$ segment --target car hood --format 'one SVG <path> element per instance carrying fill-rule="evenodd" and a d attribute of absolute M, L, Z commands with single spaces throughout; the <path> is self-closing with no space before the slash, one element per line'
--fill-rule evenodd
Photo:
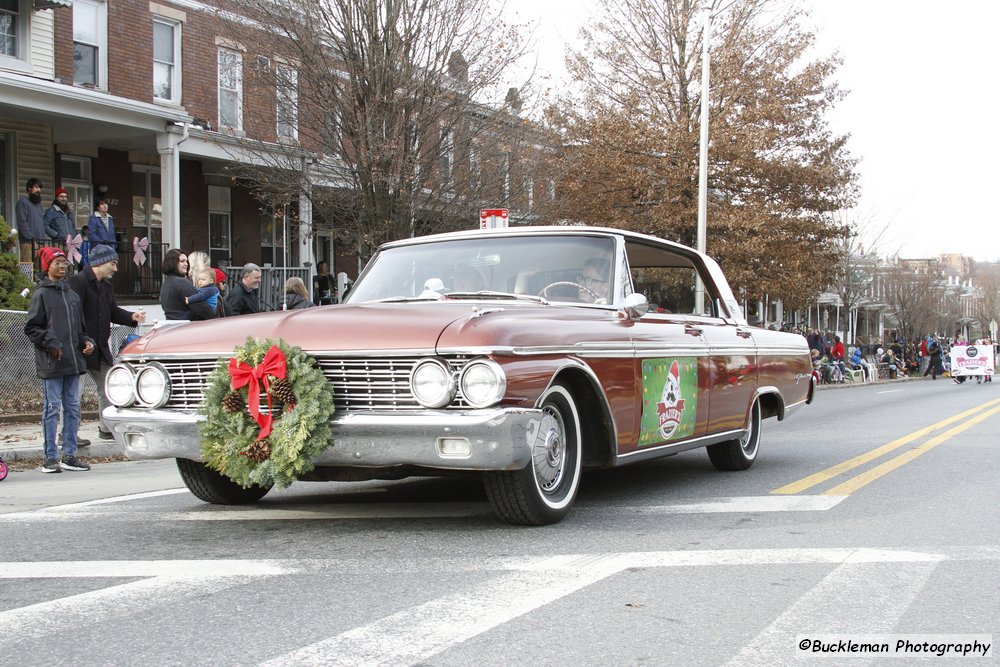
<path fill-rule="evenodd" d="M 156 329 L 124 349 L 122 354 L 186 354 L 204 356 L 219 356 L 229 354 L 249 337 L 280 339 L 308 351 L 341 352 L 404 350 L 423 353 L 464 347 L 487 347 L 569 343 L 595 336 L 592 327 L 595 320 L 619 320 L 617 312 L 601 309 L 502 302 L 457 301 L 453 302 L 383 303 L 326 306 L 294 311 L 265 313 L 181 324 Z"/>

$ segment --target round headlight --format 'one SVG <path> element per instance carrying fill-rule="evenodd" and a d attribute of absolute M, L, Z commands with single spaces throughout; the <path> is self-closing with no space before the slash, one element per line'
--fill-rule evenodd
<path fill-rule="evenodd" d="M 455 381 L 452 373 L 446 364 L 438 360 L 430 359 L 418 363 L 411 372 L 410 385 L 411 391 L 414 397 L 422 406 L 430 408 L 439 408 L 445 406 L 454 398 L 456 391 Z"/>
<path fill-rule="evenodd" d="M 134 373 L 129 365 L 119 364 L 111 368 L 106 375 L 105 388 L 105 393 L 109 401 L 117 407 L 127 407 L 133 404 L 135 400 L 134 387 Z"/>
<path fill-rule="evenodd" d="M 463 370 L 460 381 L 460 385 L 463 397 L 471 406 L 479 408 L 495 404 L 502 398 L 506 390 L 506 379 L 503 371 L 498 364 L 490 360 L 480 360 L 468 364 Z"/>
<path fill-rule="evenodd" d="M 167 402 L 170 394 L 170 384 L 168 375 L 165 369 L 158 363 L 150 363 L 137 370 L 135 381 L 135 390 L 138 401 L 147 407 L 160 408 Z"/>

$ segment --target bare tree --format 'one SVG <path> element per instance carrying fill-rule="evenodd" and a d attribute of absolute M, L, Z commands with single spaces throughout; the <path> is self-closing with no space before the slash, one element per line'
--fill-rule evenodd
<path fill-rule="evenodd" d="M 530 146 L 541 143 L 519 116 L 529 76 L 519 89 L 508 90 L 506 82 L 525 52 L 521 27 L 504 24 L 489 0 L 283 0 L 230 0 L 229 13 L 221 15 L 220 30 L 245 47 L 250 68 L 246 86 L 261 98 L 277 93 L 274 115 L 248 120 L 248 133 L 264 139 L 241 143 L 255 152 L 254 166 L 242 160 L 236 174 L 250 181 L 263 201 L 294 202 L 303 193 L 310 198 L 318 228 L 324 226 L 356 246 L 363 260 L 380 242 L 427 232 L 474 225 L 482 205 L 506 205 L 524 185 L 524 179 L 512 180 L 513 162 Z M 307 184 L 303 178 L 304 161 L 313 159 Z M 276 121 L 277 133 L 270 141 L 267 123 Z"/>
<path fill-rule="evenodd" d="M 564 130 L 570 145 L 561 186 L 562 217 L 629 228 L 694 245 L 696 225 L 703 11 L 713 11 L 710 160 L 707 249 L 720 260 L 736 290 L 752 301 L 766 294 L 800 306 L 830 283 L 836 254 L 830 243 L 839 229 L 829 214 L 852 205 L 855 198 L 855 161 L 846 153 L 845 138 L 829 131 L 826 115 L 843 94 L 832 81 L 838 59 L 807 60 L 814 37 L 800 27 L 800 13 L 775 0 L 731 0 L 725 3 L 688 0 L 602 0 L 602 18 L 581 32 L 581 47 L 568 61 L 581 93 L 550 108 L 549 121 Z"/>
<path fill-rule="evenodd" d="M 894 264 L 883 272 L 883 283 L 888 315 L 894 320 L 897 330 L 908 340 L 915 340 L 930 333 L 948 334 L 954 322 L 953 317 L 941 278 L 936 271 L 925 269 L 916 269 L 906 265 L 897 259 Z"/>
<path fill-rule="evenodd" d="M 880 261 L 877 251 L 878 246 L 888 229 L 887 225 L 873 232 L 873 219 L 862 219 L 840 216 L 837 235 L 831 240 L 831 246 L 835 252 L 833 259 L 833 275 L 829 290 L 838 296 L 848 320 L 845 330 L 848 340 L 853 342 L 856 338 L 857 330 L 857 310 L 873 301 L 873 290 L 880 268 Z"/>
<path fill-rule="evenodd" d="M 1000 263 L 976 263 L 974 278 L 978 294 L 974 314 L 981 331 L 986 335 L 990 330 L 990 324 L 992 320 L 1000 321 Z"/>

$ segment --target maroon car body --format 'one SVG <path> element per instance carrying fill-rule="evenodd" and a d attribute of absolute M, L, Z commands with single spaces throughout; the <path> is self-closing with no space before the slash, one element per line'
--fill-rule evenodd
<path fill-rule="evenodd" d="M 383 246 L 361 274 L 345 304 L 189 324 L 152 332 L 124 350 L 120 363 L 131 373 L 154 362 L 166 376 L 166 396 L 154 406 L 134 402 L 104 411 L 116 439 L 130 458 L 177 458 L 185 481 L 197 496 L 215 503 L 247 502 L 260 498 L 267 489 L 241 489 L 201 464 L 196 413 L 209 371 L 248 336 L 283 339 L 315 357 L 331 385 L 336 408 L 331 446 L 318 458 L 311 479 L 366 479 L 460 471 L 480 473 L 497 514 L 511 523 L 542 524 L 560 520 L 573 504 L 583 467 L 613 467 L 704 446 L 719 469 L 747 469 L 758 455 L 761 418 L 779 418 L 813 399 L 814 384 L 807 346 L 802 336 L 749 327 L 717 263 L 695 250 L 663 240 L 619 230 L 582 227 L 531 227 L 456 233 L 405 240 Z"/>

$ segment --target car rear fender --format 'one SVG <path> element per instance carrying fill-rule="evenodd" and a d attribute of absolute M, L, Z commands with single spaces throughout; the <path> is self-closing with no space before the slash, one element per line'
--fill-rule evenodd
<path fill-rule="evenodd" d="M 755 397 L 760 403 L 762 419 L 776 416 L 779 421 L 783 420 L 785 415 L 785 402 L 780 392 L 776 387 L 770 386 L 763 386 L 758 388 L 755 393 Z M 747 419 L 749 419 L 749 413 L 750 407 L 748 404 L 747 409 Z"/>

